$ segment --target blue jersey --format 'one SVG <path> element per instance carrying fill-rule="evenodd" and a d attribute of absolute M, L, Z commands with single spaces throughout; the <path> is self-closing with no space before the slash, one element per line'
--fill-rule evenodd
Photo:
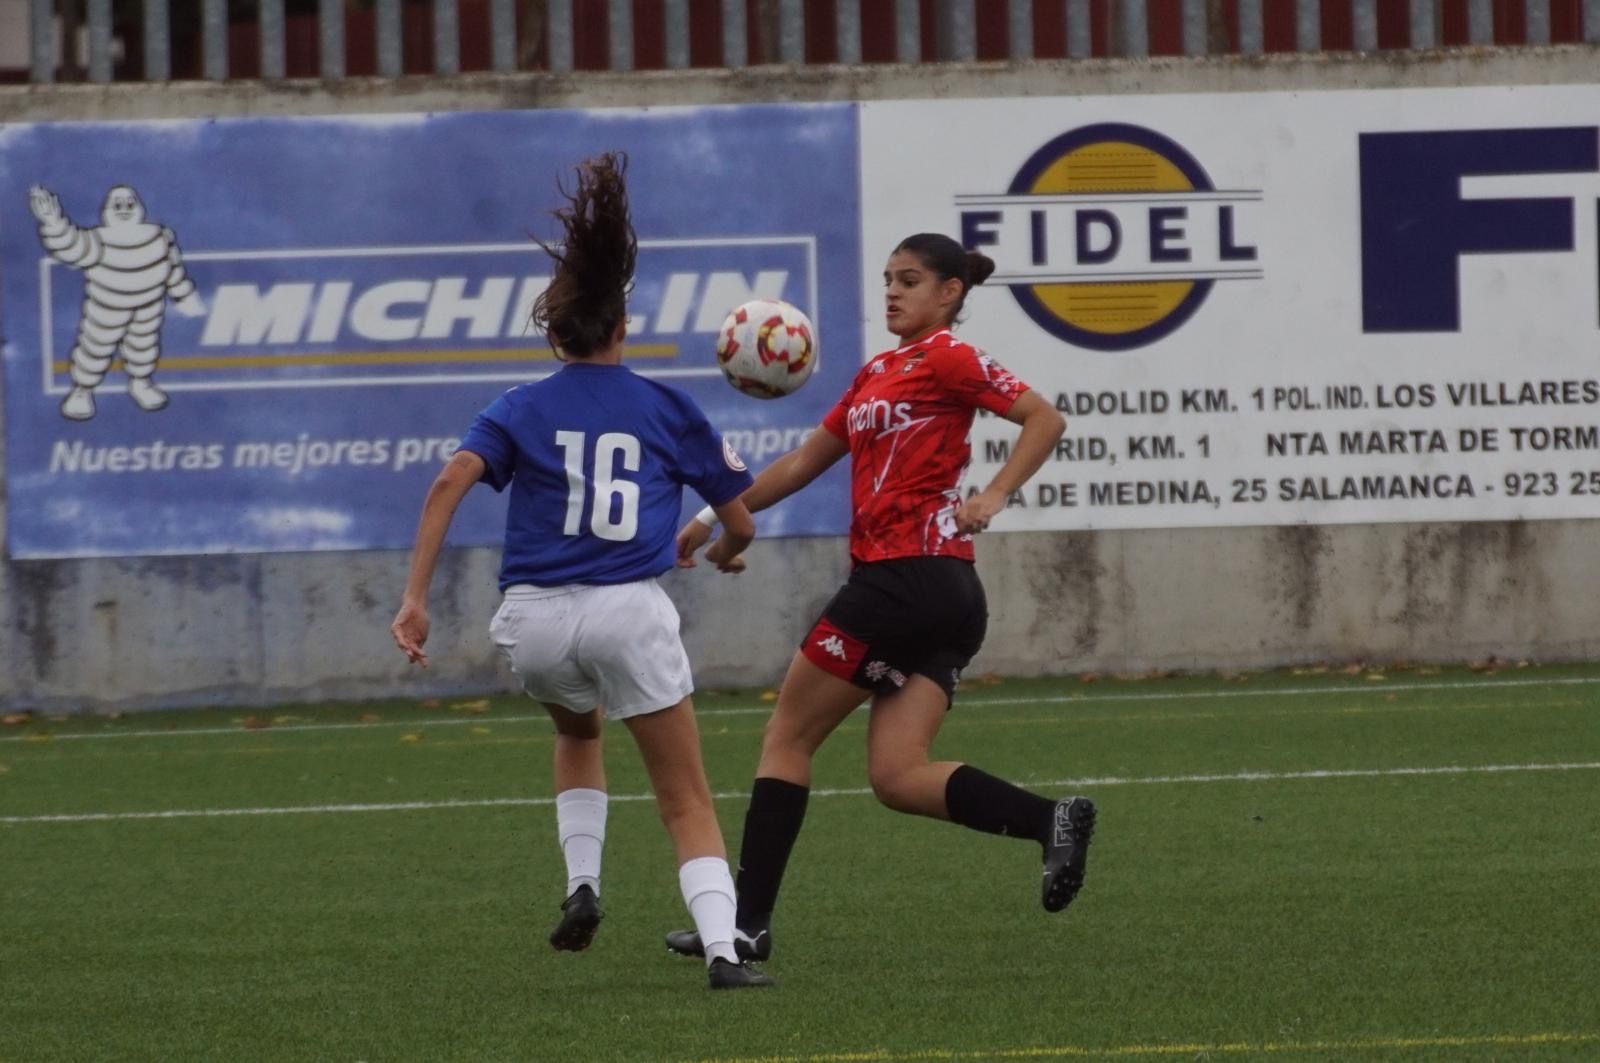
<path fill-rule="evenodd" d="M 482 479 L 497 491 L 511 488 L 500 585 L 617 584 L 653 577 L 673 568 L 682 486 L 689 486 L 715 507 L 737 498 L 753 481 L 737 454 L 724 443 L 693 400 L 674 389 L 639 376 L 624 366 L 573 362 L 543 380 L 510 389 L 478 415 L 459 448 L 481 456 L 487 466 Z"/>

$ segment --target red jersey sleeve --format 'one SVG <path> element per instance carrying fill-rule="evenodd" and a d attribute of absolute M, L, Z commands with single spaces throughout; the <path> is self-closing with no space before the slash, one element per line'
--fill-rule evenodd
<path fill-rule="evenodd" d="M 980 350 L 967 344 L 958 343 L 930 355 L 929 362 L 948 395 L 963 405 L 984 409 L 1003 416 L 1020 396 L 1029 389 L 1027 385 Z"/>

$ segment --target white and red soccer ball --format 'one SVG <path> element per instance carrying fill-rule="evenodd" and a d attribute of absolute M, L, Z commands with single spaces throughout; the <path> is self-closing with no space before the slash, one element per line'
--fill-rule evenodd
<path fill-rule="evenodd" d="M 744 394 L 763 399 L 777 398 L 790 394 L 804 384 L 817 366 L 817 350 L 814 327 L 805 313 L 790 303 L 773 299 L 756 299 L 738 306 L 726 317 L 718 334 L 717 351 L 718 364 L 731 385 Z"/>

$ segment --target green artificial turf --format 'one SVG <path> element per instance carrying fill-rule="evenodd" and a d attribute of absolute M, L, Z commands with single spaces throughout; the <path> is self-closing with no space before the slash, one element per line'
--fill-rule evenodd
<path fill-rule="evenodd" d="M 0 727 L 0 1060 L 796 1060 L 1305 1059 L 1600 1060 L 1600 669 L 1574 666 L 1474 671 L 1306 671 L 1228 678 L 976 681 L 965 687 L 935 751 L 1054 794 L 1085 791 L 1101 806 L 1086 890 L 1062 916 L 1038 908 L 1038 847 L 887 812 L 866 791 L 863 714 L 843 725 L 819 756 L 810 810 L 775 921 L 774 991 L 710 994 L 698 963 L 664 953 L 662 932 L 686 925 L 670 848 L 624 728 L 607 730 L 611 807 L 602 893 L 607 919 L 588 953 L 554 953 L 545 942 L 564 886 L 550 795 L 550 729 L 531 702 L 507 698 L 46 719 Z M 754 691 L 700 694 L 702 739 L 724 833 L 735 847 L 769 702 Z"/>

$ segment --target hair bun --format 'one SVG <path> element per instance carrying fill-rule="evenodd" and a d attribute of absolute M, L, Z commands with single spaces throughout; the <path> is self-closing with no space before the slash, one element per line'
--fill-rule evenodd
<path fill-rule="evenodd" d="M 966 251 L 968 280 L 970 286 L 977 286 L 983 284 L 986 279 L 992 275 L 996 267 L 995 261 L 980 252 L 972 251 Z"/>

